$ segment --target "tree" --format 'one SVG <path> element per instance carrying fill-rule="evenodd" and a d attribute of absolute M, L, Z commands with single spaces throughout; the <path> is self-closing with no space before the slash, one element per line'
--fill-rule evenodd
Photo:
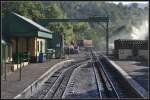
<path fill-rule="evenodd" d="M 136 3 L 134 3 L 130 6 L 136 9 L 137 7 L 138 9 L 138 4 Z"/>
<path fill-rule="evenodd" d="M 55 1 L 56 2 L 42 1 L 25 1 L 27 2 L 19 1 L 16 1 L 12 2 L 2 2 L 2 17 L 5 17 L 7 12 L 12 12 L 12 11 L 34 20 L 35 21 L 41 18 L 87 18 L 93 16 L 104 16 L 107 14 L 109 14 L 111 18 L 110 21 L 109 28 L 109 32 L 110 32 L 112 36 L 118 32 L 118 34 L 122 32 L 126 33 L 130 32 L 130 27 L 135 24 L 135 25 L 142 19 L 148 19 L 149 15 L 149 8 L 148 6 L 143 9 L 138 8 L 138 5 L 135 3 L 129 6 L 122 5 L 121 3 L 117 5 L 116 4 L 98 1 L 92 1 L 88 2 L 88 1 L 77 2 L 75 1 L 71 2 L 63 1 L 59 2 Z M 51 23 L 46 27 L 53 31 L 58 32 L 64 35 L 65 35 L 66 41 L 69 42 L 72 40 L 77 39 L 84 39 L 85 37 L 90 38 L 94 40 L 97 40 L 102 37 L 105 37 L 105 32 L 99 24 L 91 23 Z M 126 26 L 119 31 L 118 31 L 122 26 Z"/>

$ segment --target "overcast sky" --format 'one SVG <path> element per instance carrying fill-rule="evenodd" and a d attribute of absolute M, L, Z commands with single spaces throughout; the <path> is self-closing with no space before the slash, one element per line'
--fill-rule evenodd
<path fill-rule="evenodd" d="M 149 2 L 147 1 L 140 1 L 142 2 L 136 1 L 108 1 L 108 2 L 117 4 L 120 3 L 124 4 L 135 3 L 144 3 L 142 4 L 147 3 Z"/>

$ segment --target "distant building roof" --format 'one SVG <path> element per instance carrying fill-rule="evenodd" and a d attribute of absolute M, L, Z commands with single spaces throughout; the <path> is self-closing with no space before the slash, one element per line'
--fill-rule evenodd
<path fill-rule="evenodd" d="M 142 49 L 147 50 L 148 48 L 148 40 L 135 40 L 123 39 L 119 39 L 114 41 L 115 47 L 115 49 Z"/>
<path fill-rule="evenodd" d="M 30 19 L 27 18 L 16 13 L 12 12 L 14 14 L 24 20 L 31 24 L 40 30 L 43 31 L 47 32 L 52 33 L 51 31 L 38 24 Z"/>

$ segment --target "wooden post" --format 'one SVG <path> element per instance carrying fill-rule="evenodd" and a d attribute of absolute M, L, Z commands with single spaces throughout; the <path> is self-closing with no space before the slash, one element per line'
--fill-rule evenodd
<path fill-rule="evenodd" d="M 28 38 L 26 38 L 26 45 L 27 57 L 28 60 L 27 60 L 29 64 L 28 54 L 29 52 L 28 42 Z"/>
<path fill-rule="evenodd" d="M 37 38 L 35 38 L 35 42 L 36 48 L 35 47 L 36 55 L 36 62 L 38 62 L 38 58 L 37 51 L 38 53 L 37 48 Z"/>
<path fill-rule="evenodd" d="M 27 52 L 29 52 L 29 43 L 28 45 L 29 41 L 29 38 L 26 38 L 26 42 L 27 46 L 26 45 L 27 49 L 26 47 Z"/>
<path fill-rule="evenodd" d="M 17 61 L 17 70 L 18 68 L 18 59 L 19 61 L 18 56 L 18 37 L 16 37 L 16 49 Z"/>
<path fill-rule="evenodd" d="M 21 80 L 21 72 L 22 68 L 21 67 L 22 63 L 21 65 L 22 59 L 22 57 L 21 54 L 19 58 L 21 59 L 19 59 L 20 63 L 20 70 L 19 73 L 20 71 L 19 77 L 20 82 Z"/>
<path fill-rule="evenodd" d="M 20 71 L 19 78 L 20 82 L 21 80 L 22 72 L 21 74 L 22 71 L 22 67 L 21 69 L 22 65 L 21 63 L 23 62 L 23 66 L 24 66 L 23 55 L 24 57 L 23 50 L 23 40 L 21 40 L 22 47 L 22 51 L 19 56 L 20 65 L 20 69 L 19 73 Z"/>
<path fill-rule="evenodd" d="M 23 42 L 24 38 L 22 38 L 22 57 L 23 66 L 24 68 L 24 58 L 25 52 L 23 52 L 24 51 L 23 48 Z M 25 42 L 25 41 L 24 40 L 24 42 Z M 26 48 L 27 48 L 27 47 L 26 46 Z"/>

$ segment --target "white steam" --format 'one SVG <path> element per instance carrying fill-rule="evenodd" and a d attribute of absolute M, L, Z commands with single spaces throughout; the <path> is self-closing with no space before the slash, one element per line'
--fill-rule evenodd
<path fill-rule="evenodd" d="M 122 32 L 118 34 L 113 36 L 110 38 L 109 39 L 109 48 L 114 48 L 114 40 L 121 39 L 125 39 L 140 40 L 144 40 L 148 37 L 149 33 L 148 26 L 149 28 L 148 20 L 143 20 L 141 24 L 136 26 L 132 26 L 131 29 L 132 29 L 131 32 L 127 33 Z"/>
<path fill-rule="evenodd" d="M 144 21 L 142 21 L 141 25 L 138 27 L 133 26 L 132 29 L 131 35 L 132 39 L 136 40 L 135 39 L 141 40 L 145 40 L 148 35 L 148 21 L 146 20 Z"/>
<path fill-rule="evenodd" d="M 131 29 L 131 31 L 129 32 L 123 30 L 123 31 L 118 34 L 114 35 L 113 36 L 109 38 L 109 50 L 113 50 L 114 48 L 114 40 L 120 39 L 124 39 L 139 40 L 146 40 L 146 38 L 147 38 L 149 34 L 149 30 L 148 29 L 149 25 L 148 20 L 145 20 L 141 21 L 141 23 L 140 22 L 139 20 L 139 22 L 140 24 L 136 25 L 137 26 L 132 26 Z M 105 37 L 103 37 L 97 42 L 96 43 L 96 47 L 99 49 L 97 50 L 104 51 L 105 51 L 106 47 L 106 41 Z"/>

